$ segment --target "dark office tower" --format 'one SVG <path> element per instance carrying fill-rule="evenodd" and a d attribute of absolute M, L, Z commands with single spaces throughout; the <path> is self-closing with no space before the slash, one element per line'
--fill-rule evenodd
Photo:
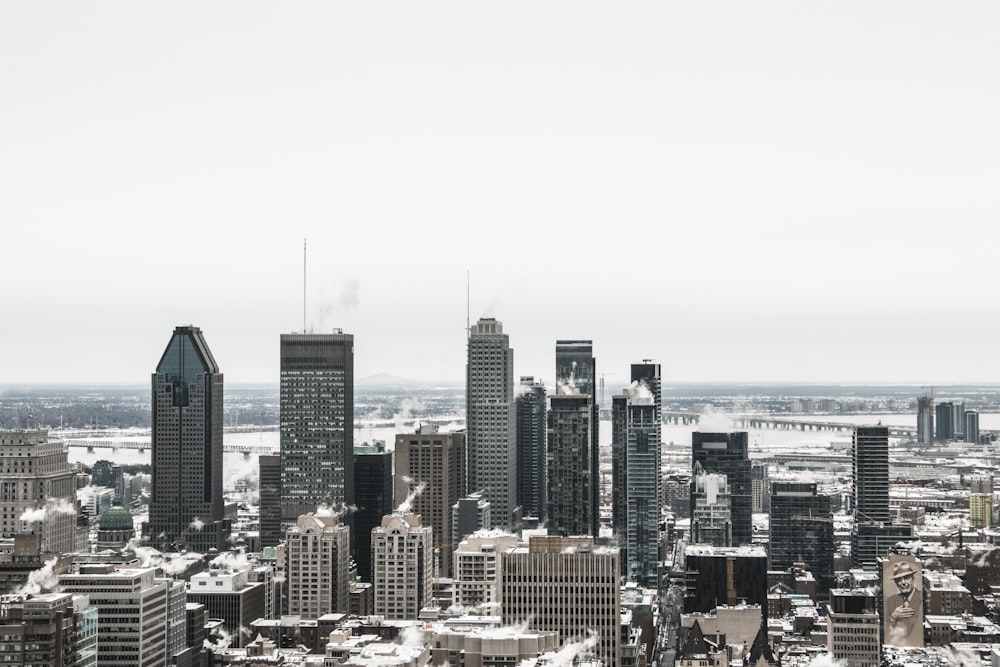
<path fill-rule="evenodd" d="M 979 414 L 977 411 L 967 410 L 964 413 L 964 422 L 965 426 L 964 431 L 964 440 L 968 443 L 979 443 Z"/>
<path fill-rule="evenodd" d="M 920 444 L 930 444 L 933 442 L 934 430 L 934 405 L 933 398 L 928 396 L 923 396 L 918 398 L 917 402 L 918 406 L 917 425 L 917 442 Z"/>
<path fill-rule="evenodd" d="M 889 502 L 888 426 L 856 426 L 853 435 L 853 471 L 855 523 L 874 522 L 890 523 Z"/>
<path fill-rule="evenodd" d="M 421 425 L 415 434 L 397 434 L 395 442 L 395 496 L 401 503 L 409 494 L 413 494 L 410 510 L 421 517 L 423 525 L 432 527 L 434 555 L 440 569 L 435 571 L 435 576 L 451 577 L 454 550 L 458 543 L 452 537 L 452 508 L 465 494 L 466 450 L 464 433 L 440 433 L 434 425 Z"/>
<path fill-rule="evenodd" d="M 517 486 L 517 501 L 521 508 L 523 517 L 533 517 L 541 521 L 545 521 L 547 480 L 546 459 L 546 407 L 547 397 L 544 384 L 530 376 L 520 377 L 519 391 L 516 400 Z"/>
<path fill-rule="evenodd" d="M 613 398 L 612 424 L 613 478 L 614 492 L 613 505 L 614 529 L 623 553 L 623 571 L 629 579 L 643 586 L 657 586 L 660 545 L 659 534 L 661 424 L 660 401 L 660 368 L 658 364 L 646 363 L 632 365 L 632 385 L 622 394 Z"/>
<path fill-rule="evenodd" d="M 594 480 L 595 492 L 592 497 L 590 511 L 594 524 L 591 534 L 596 537 L 599 525 L 600 481 L 599 425 L 600 409 L 597 385 L 596 363 L 593 353 L 593 345 L 591 340 L 556 340 L 556 394 L 561 393 L 561 389 L 575 390 L 582 395 L 589 395 L 591 404 L 591 432 L 590 455 L 591 465 L 590 478 Z"/>
<path fill-rule="evenodd" d="M 275 546 L 284 539 L 284 532 L 281 528 L 281 455 L 262 455 L 258 457 L 259 475 L 260 517 L 260 532 L 261 546 L 268 547 Z"/>
<path fill-rule="evenodd" d="M 697 463 L 706 474 L 715 474 L 726 475 L 730 497 L 730 509 L 732 520 L 732 538 L 734 546 L 749 545 L 752 540 L 752 506 L 753 500 L 751 463 L 748 457 L 748 432 L 712 433 L 692 432 L 692 470 Z M 696 489 L 692 483 L 691 509 L 697 507 Z"/>
<path fill-rule="evenodd" d="M 627 480 L 626 453 L 628 414 L 628 398 L 626 394 L 612 396 L 612 519 L 613 529 L 619 543 L 624 545 L 627 523 L 626 519 L 627 501 Z M 624 568 L 628 561 L 626 548 L 622 548 L 621 564 Z M 689 488 L 685 495 L 690 496 Z M 689 506 L 689 501 L 684 504 Z"/>
<path fill-rule="evenodd" d="M 953 424 L 954 408 L 953 403 L 949 402 L 942 402 L 937 404 L 936 409 L 936 424 L 935 439 L 940 442 L 947 442 L 954 439 L 954 422 Z"/>
<path fill-rule="evenodd" d="M 771 497 L 769 543 L 770 569 L 786 571 L 795 563 L 802 562 L 814 576 L 819 590 L 826 591 L 834 584 L 833 572 L 834 532 L 829 497 L 818 493 L 816 483 L 777 483 L 772 484 Z"/>
<path fill-rule="evenodd" d="M 482 318 L 470 329 L 468 341 L 467 378 L 467 443 L 468 467 L 467 488 L 471 491 L 480 491 L 491 504 L 493 527 L 514 528 L 519 522 L 519 513 L 516 503 L 517 480 L 516 421 L 513 411 L 513 351 L 510 346 L 508 335 L 503 333 L 502 323 L 493 318 Z"/>
<path fill-rule="evenodd" d="M 357 572 L 362 581 L 371 583 L 371 530 L 380 525 L 384 516 L 392 513 L 395 506 L 394 501 L 393 476 L 393 453 L 385 451 L 384 443 L 378 442 L 377 444 L 356 447 L 354 456 L 355 500 L 357 508 L 354 518 L 354 526 L 353 531 L 356 535 L 354 558 L 357 565 Z"/>
<path fill-rule="evenodd" d="M 592 476 L 592 403 L 590 395 L 570 394 L 558 394 L 551 397 L 548 418 L 547 449 L 547 463 L 549 478 L 547 498 L 547 522 L 550 533 L 554 535 L 597 535 L 597 517 L 592 513 L 594 505 L 593 500 L 597 492 L 595 480 Z"/>
<path fill-rule="evenodd" d="M 228 521 L 224 519 L 222 479 L 223 451 L 223 378 L 199 327 L 180 326 L 175 329 L 152 377 L 152 490 L 148 523 L 143 533 L 153 545 L 172 551 L 181 546 L 204 554 L 209 548 L 225 549 L 230 530 Z"/>
<path fill-rule="evenodd" d="M 280 340 L 280 399 L 281 513 L 283 528 L 295 526 L 299 516 L 313 512 L 321 505 L 340 511 L 354 504 L 353 442 L 354 420 L 354 352 L 353 335 L 337 330 L 329 334 L 282 334 Z"/>

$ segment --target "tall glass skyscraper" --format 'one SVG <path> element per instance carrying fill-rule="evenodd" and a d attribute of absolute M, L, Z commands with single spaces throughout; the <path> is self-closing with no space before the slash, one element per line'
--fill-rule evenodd
<path fill-rule="evenodd" d="M 517 501 L 521 508 L 523 517 L 533 517 L 543 522 L 546 518 L 546 496 L 548 485 L 546 454 L 546 410 L 547 396 L 544 384 L 531 376 L 520 377 L 519 391 L 515 400 L 516 408 L 517 491 Z"/>
<path fill-rule="evenodd" d="M 623 548 L 623 572 L 632 580 L 643 586 L 658 587 L 658 565 L 660 560 L 659 515 L 661 481 L 660 472 L 661 430 L 660 365 L 647 361 L 631 366 L 632 385 L 622 394 L 613 398 L 612 421 L 613 433 L 614 521 L 619 543 Z"/>
<path fill-rule="evenodd" d="M 825 592 L 835 583 L 833 574 L 834 530 L 829 496 L 819 494 L 816 483 L 790 482 L 774 482 L 772 486 L 770 516 L 769 547 L 770 569 L 786 571 L 797 562 L 804 562 L 815 578 L 819 589 Z"/>
<path fill-rule="evenodd" d="M 549 479 L 547 498 L 547 522 L 550 531 L 557 535 L 589 535 L 596 537 L 597 520 L 593 514 L 597 492 L 597 480 L 592 477 L 592 403 L 589 395 L 573 394 L 557 394 L 551 397 L 548 415 L 547 442 L 547 464 Z"/>
<path fill-rule="evenodd" d="M 589 480 L 593 487 L 588 511 L 592 524 L 587 533 L 597 537 L 599 529 L 600 484 L 599 437 L 599 398 L 597 394 L 596 361 L 594 357 L 592 340 L 556 340 L 556 394 L 575 393 L 589 398 L 590 428 L 590 452 L 586 455 L 590 460 Z"/>
<path fill-rule="evenodd" d="M 149 542 L 162 550 L 175 550 L 184 547 L 204 553 L 210 548 L 225 549 L 230 530 L 229 523 L 224 517 L 222 478 L 223 454 L 223 376 L 199 328 L 192 326 L 177 326 L 152 376 L 152 492 L 148 524 L 143 532 Z"/>
<path fill-rule="evenodd" d="M 299 516 L 315 511 L 320 504 L 339 512 L 354 504 L 354 461 L 353 442 L 354 420 L 354 354 L 353 335 L 337 330 L 327 334 L 300 333 L 282 334 L 280 340 L 280 398 L 281 514 L 283 526 L 294 526 Z"/>
<path fill-rule="evenodd" d="M 502 323 L 493 318 L 481 318 L 469 331 L 467 371 L 467 420 L 468 488 L 470 492 L 480 491 L 491 504 L 493 527 L 514 528 L 519 521 L 519 512 L 516 506 L 517 477 L 515 423 L 513 408 L 513 351 L 510 346 L 508 335 L 503 333 Z"/>

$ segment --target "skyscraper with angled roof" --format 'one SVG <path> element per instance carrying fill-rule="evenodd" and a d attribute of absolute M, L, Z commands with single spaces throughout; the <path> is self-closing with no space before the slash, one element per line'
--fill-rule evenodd
<path fill-rule="evenodd" d="M 176 327 L 152 377 L 152 490 L 148 524 L 143 534 L 150 543 L 162 549 L 173 550 L 186 547 L 194 551 L 206 552 L 211 548 L 224 549 L 230 532 L 229 522 L 224 518 L 223 499 L 223 377 L 200 329 L 191 325 Z"/>

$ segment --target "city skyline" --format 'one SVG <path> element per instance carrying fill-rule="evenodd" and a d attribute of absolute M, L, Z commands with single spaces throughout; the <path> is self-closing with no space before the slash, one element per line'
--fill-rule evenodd
<path fill-rule="evenodd" d="M 603 372 L 627 380 L 629 363 L 652 357 L 663 365 L 665 381 L 909 383 L 986 382 L 1000 377 L 991 334 L 1000 316 L 992 289 L 992 250 L 999 242 L 997 182 L 1000 178 L 1000 91 L 991 82 L 1000 56 L 1000 9 L 993 3 L 886 2 L 873 7 L 790 3 L 661 6 L 645 2 L 613 9 L 590 2 L 485 8 L 455 3 L 273 7 L 258 2 L 160 7 L 111 2 L 94 8 L 59 1 L 52 6 L 13 2 L 0 10 L 0 91 L 0 217 L 5 223 L 5 323 L 0 354 L 3 383 L 142 382 L 164 329 L 191 322 L 205 331 L 230 384 L 278 381 L 278 336 L 303 329 L 303 239 L 308 239 L 306 328 L 321 334 L 338 327 L 356 336 L 358 378 L 386 372 L 421 381 L 462 381 L 468 322 L 491 316 L 503 321 L 517 355 L 514 373 L 552 382 L 551 345 L 560 338 L 590 338 Z M 417 334 L 396 334 L 404 320 Z"/>

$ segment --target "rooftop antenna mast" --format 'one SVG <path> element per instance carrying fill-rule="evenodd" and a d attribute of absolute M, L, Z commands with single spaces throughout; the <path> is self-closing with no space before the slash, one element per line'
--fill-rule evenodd
<path fill-rule="evenodd" d="M 466 328 L 467 338 L 471 336 L 470 325 L 471 327 L 470 318 L 470 272 L 467 268 L 467 317 Z"/>
<path fill-rule="evenodd" d="M 307 333 L 306 326 L 306 285 L 307 283 L 306 278 L 307 256 L 307 239 L 304 238 L 303 247 L 303 334 Z"/>

